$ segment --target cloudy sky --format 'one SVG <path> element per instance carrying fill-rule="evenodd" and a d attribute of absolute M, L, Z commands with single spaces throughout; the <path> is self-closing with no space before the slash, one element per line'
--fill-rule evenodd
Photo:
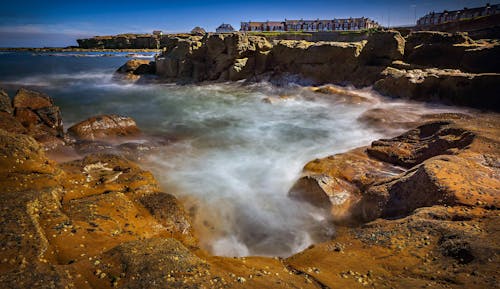
<path fill-rule="evenodd" d="M 415 19 L 431 11 L 450 10 L 484 5 L 489 2 L 495 5 L 499 1 L 475 0 L 328 0 L 297 0 L 275 1 L 268 0 L 222 1 L 207 0 L 201 1 L 185 0 L 181 1 L 155 0 L 132 1 L 128 0 L 113 1 L 79 0 L 70 1 L 48 0 L 33 0 L 11 1 L 3 1 L 0 13 L 0 47 L 56 47 L 76 45 L 76 39 L 98 35 L 109 35 L 123 33 L 146 33 L 156 29 L 166 32 L 187 32 L 195 26 L 202 26 L 208 31 L 214 31 L 217 26 L 223 22 L 232 24 L 238 30 L 240 21 L 258 21 L 290 19 L 323 19 L 366 16 L 374 19 L 384 25 L 406 25 L 413 23 Z"/>

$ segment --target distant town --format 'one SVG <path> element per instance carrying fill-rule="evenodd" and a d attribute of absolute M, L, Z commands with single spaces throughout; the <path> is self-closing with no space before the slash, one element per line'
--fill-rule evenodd
<path fill-rule="evenodd" d="M 356 31 L 382 27 L 378 22 L 366 17 L 352 18 L 322 20 L 318 19 L 314 20 L 294 20 L 286 19 L 282 21 L 249 21 L 240 23 L 240 32 L 283 32 L 294 31 L 311 32 L 334 31 Z M 431 12 L 417 20 L 416 26 L 426 26 L 457 22 L 457 21 L 471 19 L 486 16 L 500 14 L 500 4 L 490 5 L 489 3 L 481 7 L 469 8 L 465 7 L 461 10 L 449 11 L 445 10 L 441 12 Z M 214 30 L 218 33 L 227 33 L 236 31 L 231 24 L 223 23 Z"/>
<path fill-rule="evenodd" d="M 402 32 L 407 31 L 432 30 L 453 32 L 458 31 L 466 31 L 470 28 L 476 31 L 478 27 L 489 29 L 500 21 L 500 4 L 493 5 L 487 4 L 485 6 L 472 8 L 465 7 L 459 10 L 436 12 L 431 12 L 418 19 L 414 26 L 396 27 L 384 27 L 374 20 L 367 17 L 337 19 L 337 18 L 322 20 L 301 19 L 297 20 L 285 19 L 281 21 L 250 21 L 240 22 L 239 31 L 245 33 L 261 33 L 268 37 L 279 37 L 279 39 L 301 39 L 311 41 L 337 41 L 343 37 L 348 38 L 352 41 L 364 40 L 371 29 L 394 29 Z M 92 48 L 115 49 L 159 49 L 165 45 L 169 37 L 176 35 L 180 36 L 187 33 L 165 34 L 158 29 L 149 34 L 121 34 L 113 36 L 98 36 L 91 38 L 77 40 L 79 48 L 87 49 Z M 230 23 L 223 23 L 215 29 L 215 33 L 231 33 L 237 31 Z M 188 34 L 202 36 L 208 32 L 202 27 L 196 26 Z"/>

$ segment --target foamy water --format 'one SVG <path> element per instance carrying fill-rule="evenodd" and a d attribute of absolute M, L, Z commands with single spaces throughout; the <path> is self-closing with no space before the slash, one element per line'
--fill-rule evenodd
<path fill-rule="evenodd" d="M 144 132 L 158 136 L 173 137 L 178 140 L 161 148 L 145 160 L 142 166 L 152 171 L 164 190 L 180 198 L 193 218 L 196 231 L 204 248 L 217 255 L 232 256 L 262 255 L 287 256 L 302 250 L 313 243 L 331 238 L 335 230 L 323 212 L 304 203 L 299 203 L 288 198 L 288 191 L 299 176 L 303 166 L 312 159 L 346 151 L 352 148 L 368 144 L 373 140 L 398 132 L 376 130 L 358 121 L 358 117 L 366 110 L 377 107 L 401 108 L 417 113 L 448 111 L 447 108 L 433 108 L 418 104 L 383 100 L 368 89 L 356 91 L 372 101 L 359 104 L 344 102 L 343 97 L 319 95 L 299 86 L 276 87 L 267 83 L 248 85 L 236 83 L 177 86 L 173 85 L 125 85 L 113 82 L 111 76 L 114 70 L 127 60 L 126 56 L 96 59 L 49 56 L 0 55 L 0 72 L 13 69 L 6 64 L 11 63 L 19 74 L 3 74 L 0 78 L 0 85 L 7 87 L 11 93 L 20 86 L 28 85 L 52 95 L 62 110 L 66 128 L 77 121 L 100 113 L 115 113 L 132 116 Z M 58 69 L 41 67 L 49 62 Z"/>

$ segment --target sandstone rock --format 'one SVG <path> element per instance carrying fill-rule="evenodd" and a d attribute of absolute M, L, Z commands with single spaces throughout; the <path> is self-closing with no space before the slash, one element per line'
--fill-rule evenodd
<path fill-rule="evenodd" d="M 452 46 L 456 44 L 471 43 L 474 41 L 463 33 L 455 33 L 455 34 L 443 32 L 433 31 L 417 31 L 409 34 L 406 38 L 405 55 L 410 55 L 416 47 L 424 45 L 439 45 Z"/>
<path fill-rule="evenodd" d="M 360 54 L 360 60 L 366 65 L 374 66 L 385 65 L 389 65 L 392 61 L 403 59 L 405 48 L 405 40 L 398 31 L 385 31 L 383 32 L 375 32 L 368 37 L 367 42 Z"/>
<path fill-rule="evenodd" d="M 0 88 L 0 112 L 5 112 L 9 114 L 12 114 L 13 112 L 12 103 L 10 98 L 8 95 L 4 90 Z"/>
<path fill-rule="evenodd" d="M 11 133 L 0 129 L 0 174 L 36 173 L 41 174 L 48 174 L 56 172 L 53 165 L 42 152 L 42 147 L 31 137 L 26 135 Z M 1 181 L 5 182 L 12 181 L 0 177 Z"/>
<path fill-rule="evenodd" d="M 431 122 L 418 127 L 392 139 L 374 141 L 367 151 L 369 155 L 379 160 L 408 168 L 410 168 L 434 156 L 445 154 L 451 154 L 466 147 L 471 144 L 475 136 L 472 132 L 463 129 L 452 125 L 448 122 Z"/>
<path fill-rule="evenodd" d="M 338 87 L 327 85 L 328 86 L 316 87 L 312 88 L 312 91 L 318 93 L 329 95 L 336 95 L 337 97 L 341 97 L 343 101 L 353 104 L 357 104 L 361 103 L 372 102 L 372 100 L 358 93 L 339 87 Z"/>
<path fill-rule="evenodd" d="M 36 110 L 42 108 L 53 106 L 54 104 L 53 100 L 47 95 L 43 93 L 36 91 L 20 88 L 17 92 L 13 100 L 13 104 L 14 108 L 27 108 L 32 110 Z"/>
<path fill-rule="evenodd" d="M 119 80 L 130 81 L 134 82 L 142 79 L 142 76 L 155 74 L 155 62 L 147 60 L 139 59 L 133 59 L 128 61 L 117 70 L 114 75 L 112 79 Z"/>
<path fill-rule="evenodd" d="M 99 116 L 95 116 L 74 125 L 68 129 L 68 134 L 78 139 L 83 140 L 110 139 L 114 139 L 120 137 L 130 137 L 139 134 L 140 132 L 135 122 L 132 118 L 115 115 L 101 115 Z"/>
<path fill-rule="evenodd" d="M 153 74 L 155 73 L 154 66 L 151 61 L 142 59 L 133 59 L 128 61 L 116 71 L 119 73 L 124 73 L 122 74 L 131 73 L 135 75 L 149 74 Z"/>
<path fill-rule="evenodd" d="M 22 125 L 28 129 L 29 133 L 41 142 L 46 142 L 50 147 L 50 144 L 59 145 L 63 143 L 62 138 L 64 134 L 62 118 L 60 110 L 49 96 L 43 93 L 21 88 L 16 94 L 13 101 L 14 111 L 14 116 Z"/>
<path fill-rule="evenodd" d="M 419 121 L 422 117 L 410 109 L 402 107 L 403 108 L 376 108 L 370 109 L 363 113 L 358 119 L 361 122 L 367 125 L 376 129 L 381 132 L 386 132 L 392 129 L 408 129 L 417 125 Z"/>
<path fill-rule="evenodd" d="M 427 67 L 454 69 L 459 69 L 466 72 L 478 73 L 495 72 L 500 72 L 498 67 L 500 63 L 497 56 L 500 50 L 500 44 L 496 42 L 475 42 L 466 36 L 461 34 L 451 34 L 436 32 L 419 32 L 410 34 L 407 41 L 409 46 L 405 53 L 405 61 L 414 64 Z"/>
<path fill-rule="evenodd" d="M 499 168 L 484 166 L 473 159 L 481 156 L 462 157 L 458 156 L 440 156 L 428 160 L 393 180 L 374 185 L 367 191 L 359 205 L 364 217 L 367 221 L 382 217 L 395 217 L 407 214 L 418 208 L 436 205 L 464 205 L 473 206 L 478 204 L 497 208 L 500 203 L 496 191 L 500 183 L 497 178 L 500 174 Z"/>
<path fill-rule="evenodd" d="M 165 228 L 167 228 L 176 239 L 183 240 L 184 245 L 197 246 L 197 241 L 194 237 L 193 229 L 190 223 L 189 217 L 186 214 L 182 206 L 176 198 L 170 194 L 158 192 L 153 194 L 146 195 L 140 198 L 139 201 Z"/>
<path fill-rule="evenodd" d="M 6 112 L 0 111 L 0 129 L 13 133 L 19 133 L 23 134 L 28 132 L 26 129 L 13 115 Z"/>
<path fill-rule="evenodd" d="M 306 201 L 318 207 L 330 210 L 334 221 L 338 223 L 351 223 L 359 221 L 357 218 L 358 213 L 356 205 L 362 197 L 363 192 L 374 183 L 395 175 L 401 172 L 402 170 L 394 166 L 369 158 L 364 148 L 359 148 L 348 152 L 309 162 L 304 168 L 302 176 L 288 192 L 291 197 Z"/>
<path fill-rule="evenodd" d="M 421 70 L 417 69 L 413 70 L 400 70 L 389 67 L 383 72 L 384 78 L 375 82 L 374 89 L 385 95 L 407 98 L 424 101 L 438 101 L 481 108 L 496 110 L 500 107 L 499 99 L 496 97 L 500 92 L 500 74 L 493 73 L 475 74 L 465 73 L 455 70 L 447 70 L 429 69 Z"/>

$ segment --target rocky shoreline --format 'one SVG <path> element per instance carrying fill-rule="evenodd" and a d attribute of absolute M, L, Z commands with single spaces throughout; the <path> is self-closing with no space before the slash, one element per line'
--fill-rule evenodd
<path fill-rule="evenodd" d="M 268 81 L 278 84 L 293 81 L 310 85 L 317 85 L 329 83 L 359 87 L 371 86 L 383 95 L 426 101 L 436 101 L 454 105 L 468 106 L 498 111 L 500 104 L 497 96 L 500 94 L 500 64 L 498 58 L 500 46 L 498 40 L 474 40 L 462 33 L 453 34 L 438 32 L 413 32 L 404 37 L 398 31 L 378 31 L 370 34 L 365 41 L 353 42 L 311 42 L 300 40 L 278 40 L 270 41 L 264 37 L 240 33 L 209 33 L 204 36 L 171 37 L 167 39 L 162 53 L 150 65 L 149 70 L 142 67 L 142 71 L 126 70 L 127 75 L 135 74 L 134 81 L 140 80 L 140 75 L 155 75 L 158 82 L 194 83 L 216 81 Z"/>
<path fill-rule="evenodd" d="M 304 168 L 303 175 L 290 190 L 290 196 L 331 212 L 332 220 L 338 225 L 335 239 L 316 245 L 288 258 L 270 258 L 260 257 L 232 258 L 212 256 L 199 247 L 189 216 L 175 197 L 161 189 L 151 173 L 140 168 L 134 161 L 138 155 L 154 148 L 154 144 L 138 144 L 128 141 L 142 134 L 133 119 L 114 115 L 97 116 L 78 123 L 64 132 L 60 110 L 48 95 L 20 88 L 12 100 L 5 92 L 0 91 L 0 143 L 2 220 L 1 224 L 0 281 L 6 288 L 349 288 L 492 288 L 498 285 L 497 273 L 500 263 L 498 198 L 500 141 L 499 116 L 493 113 L 423 115 L 418 121 L 398 124 L 412 129 L 395 138 L 375 141 L 369 146 L 310 162 Z M 71 148 L 79 153 L 75 160 L 57 163 L 49 157 L 53 150 Z M 388 113 L 373 111 L 361 116 L 374 123 L 384 121 Z M 319 93 L 343 93 L 326 86 Z"/>
<path fill-rule="evenodd" d="M 87 48 L 69 47 L 62 48 L 58 47 L 50 47 L 38 48 L 23 47 L 19 48 L 0 48 L 0 51 L 5 52 L 129 52 L 133 53 L 142 52 L 153 52 L 158 53 L 162 51 L 159 49 L 137 49 L 133 48 L 115 49 L 93 48 L 85 49 Z"/>

